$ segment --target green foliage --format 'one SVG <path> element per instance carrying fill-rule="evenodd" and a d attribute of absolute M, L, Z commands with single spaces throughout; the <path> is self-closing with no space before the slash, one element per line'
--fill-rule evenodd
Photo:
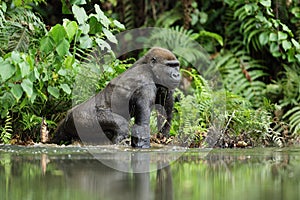
<path fill-rule="evenodd" d="M 0 127 L 0 132 L 1 130 L 0 137 L 0 141 L 1 141 L 6 144 L 8 144 L 10 142 L 12 135 L 13 131 L 12 124 L 12 118 L 9 114 L 8 112 L 6 115 L 6 118 L 4 122 L 4 126 L 2 127 Z"/>
<path fill-rule="evenodd" d="M 12 114 L 13 120 L 17 122 L 14 125 L 14 132 L 26 133 L 32 137 L 37 138 L 37 133 L 43 116 L 45 116 L 50 128 L 54 128 L 55 123 L 61 118 L 61 113 L 65 112 L 72 102 L 72 91 L 76 76 L 82 72 L 81 66 L 87 63 L 94 61 L 90 55 L 98 46 L 101 50 L 110 51 L 110 46 L 105 40 L 116 43 L 113 33 L 124 28 L 123 25 L 115 20 L 108 19 L 103 13 L 98 5 L 95 5 L 96 14 L 87 15 L 84 9 L 75 5 L 72 9 L 77 21 L 64 20 L 63 24 L 58 24 L 53 27 L 47 32 L 38 17 L 29 11 L 17 12 L 7 15 L 2 15 L 1 22 L 4 24 L 0 30 L 0 35 L 8 34 L 6 26 L 11 24 L 25 31 L 22 32 L 24 36 L 10 38 L 9 45 L 2 44 L 2 57 L 0 57 L 0 65 L 2 68 L 0 72 L 0 97 L 2 104 L 0 108 L 1 119 L 6 118 L 9 110 Z M 6 130 L 5 125 L 1 125 L 1 129 Z M 10 45 L 23 43 L 25 45 Z M 36 35 L 34 31 L 38 31 Z"/>
<path fill-rule="evenodd" d="M 153 46 L 158 46 L 163 47 L 169 49 L 176 54 L 182 66 L 188 66 L 191 64 L 196 66 L 192 67 L 198 68 L 208 66 L 210 62 L 207 54 L 205 50 L 201 48 L 201 47 L 194 39 L 198 38 L 199 34 L 195 33 L 191 30 L 186 30 L 182 27 L 177 26 L 169 29 L 161 29 L 152 33 L 150 38 L 145 41 Z"/>
<path fill-rule="evenodd" d="M 300 85 L 299 81 L 300 77 L 299 67 L 297 66 L 293 66 L 291 67 L 285 66 L 285 70 L 286 70 L 284 73 L 285 77 L 280 80 L 277 84 L 281 86 L 283 89 L 284 98 L 281 100 L 281 104 L 279 104 L 283 107 L 288 107 L 289 109 L 283 116 L 283 118 L 288 120 L 289 124 L 290 124 L 291 132 L 296 134 L 300 134 L 300 104 L 299 105 L 300 97 Z"/>
<path fill-rule="evenodd" d="M 8 6 L 9 7 L 15 7 L 13 6 L 20 7 L 26 7 L 30 5 L 31 4 L 37 4 L 35 5 L 45 2 L 45 0 L 7 0 L 4 2 L 2 2 L 2 9 L 6 10 Z"/>
<path fill-rule="evenodd" d="M 172 127 L 171 134 L 179 136 L 184 142 L 191 142 L 194 138 L 197 133 L 201 133 L 206 132 L 208 127 L 211 113 L 212 105 L 212 92 L 208 84 L 205 79 L 194 70 L 190 71 L 182 69 L 181 71 L 187 75 L 192 77 L 194 81 L 193 81 L 195 89 L 193 95 L 184 95 L 180 90 L 176 90 L 175 95 L 180 101 L 176 102 L 174 106 L 176 111 L 172 122 Z"/>
<path fill-rule="evenodd" d="M 264 92 L 266 85 L 263 81 L 264 77 L 268 76 L 267 67 L 263 66 L 261 61 L 256 60 L 247 55 L 247 52 L 242 51 L 238 51 L 235 53 L 228 51 L 221 56 L 217 60 L 216 66 L 220 71 L 223 77 L 223 81 L 225 88 L 234 93 L 242 96 L 251 101 L 256 107 L 261 106 L 264 96 Z"/>
<path fill-rule="evenodd" d="M 26 10 L 23 8 L 19 8 L 9 12 L 5 12 L 0 9 L 0 57 L 12 51 L 17 51 L 26 52 L 30 48 L 36 48 L 38 44 L 40 38 L 46 33 L 46 29 L 43 23 L 40 18 L 33 14 L 30 10 Z"/>
<path fill-rule="evenodd" d="M 265 137 L 271 130 L 272 116 L 270 111 L 266 109 L 266 105 L 262 105 L 259 109 L 253 109 L 253 105 L 246 99 L 234 94 L 230 92 L 226 92 L 226 116 L 225 118 L 228 124 L 225 131 L 226 131 L 230 134 L 236 135 L 245 134 L 249 134 L 252 138 L 257 139 L 261 139 Z M 269 102 L 262 101 L 267 104 Z"/>
<path fill-rule="evenodd" d="M 240 31 L 243 35 L 243 43 L 247 46 L 248 50 L 253 49 L 257 51 L 261 50 L 264 46 L 267 46 L 271 54 L 276 58 L 280 57 L 285 60 L 288 60 L 288 62 L 293 62 L 297 61 L 300 62 L 299 58 L 300 54 L 300 45 L 295 39 L 294 35 L 292 31 L 289 27 L 274 16 L 273 11 L 271 7 L 271 0 L 266 1 L 249 1 L 252 3 L 243 4 L 243 7 L 239 1 L 232 7 L 236 9 L 233 16 L 241 22 Z"/>

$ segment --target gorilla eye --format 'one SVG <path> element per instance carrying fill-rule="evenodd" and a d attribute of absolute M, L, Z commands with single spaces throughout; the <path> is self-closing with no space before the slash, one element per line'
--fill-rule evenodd
<path fill-rule="evenodd" d="M 152 57 L 151 61 L 152 63 L 156 63 L 157 60 L 156 57 Z"/>

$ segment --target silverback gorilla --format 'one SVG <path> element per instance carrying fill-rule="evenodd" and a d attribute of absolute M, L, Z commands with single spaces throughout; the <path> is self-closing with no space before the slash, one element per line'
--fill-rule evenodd
<path fill-rule="evenodd" d="M 55 143 L 68 142 L 79 137 L 83 142 L 99 144 L 105 138 L 116 144 L 129 136 L 129 122 L 132 117 L 134 118 L 134 124 L 131 131 L 131 144 L 133 147 L 146 148 L 150 148 L 150 117 L 151 109 L 155 106 L 161 114 L 165 116 L 167 122 L 160 128 L 160 132 L 167 137 L 169 134 L 172 116 L 173 102 L 173 91 L 178 85 L 180 81 L 179 63 L 173 53 L 166 49 L 158 47 L 153 47 L 141 58 L 122 74 L 115 78 L 100 92 L 87 101 L 76 106 L 69 110 L 65 119 L 61 121 L 55 134 L 52 140 Z M 160 122 L 158 121 L 158 127 Z"/>

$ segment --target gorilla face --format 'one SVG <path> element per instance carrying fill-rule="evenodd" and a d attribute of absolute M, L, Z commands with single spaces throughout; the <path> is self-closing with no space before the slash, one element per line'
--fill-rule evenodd
<path fill-rule="evenodd" d="M 158 60 L 155 58 L 153 58 L 152 63 L 152 69 L 154 76 L 154 80 L 156 84 L 161 85 L 169 89 L 174 89 L 179 85 L 181 78 L 179 69 L 180 67 L 179 62 L 177 59 L 173 60 Z"/>

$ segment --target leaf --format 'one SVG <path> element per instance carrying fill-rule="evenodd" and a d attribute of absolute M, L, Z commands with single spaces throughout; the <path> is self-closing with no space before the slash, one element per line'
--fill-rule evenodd
<path fill-rule="evenodd" d="M 11 56 L 12 61 L 13 59 L 13 63 L 17 63 L 21 62 L 21 57 L 19 52 L 17 51 L 12 51 Z"/>
<path fill-rule="evenodd" d="M 300 45 L 293 37 L 291 40 L 293 44 L 296 48 L 296 49 L 300 49 Z"/>
<path fill-rule="evenodd" d="M 40 74 L 37 68 L 34 68 L 34 75 L 37 80 L 40 80 Z"/>
<path fill-rule="evenodd" d="M 116 38 L 110 31 L 105 28 L 103 28 L 103 32 L 109 41 L 113 42 L 113 43 L 117 44 L 118 42 Z"/>
<path fill-rule="evenodd" d="M 101 21 L 101 23 L 104 27 L 108 28 L 110 23 L 111 23 L 109 19 L 105 16 L 104 12 L 100 9 L 99 5 L 95 4 L 97 5 L 94 6 L 97 14 L 98 14 L 98 19 L 100 23 Z"/>
<path fill-rule="evenodd" d="M 92 43 L 93 43 L 91 39 L 88 35 L 86 35 L 80 38 L 80 47 L 84 49 L 91 48 L 92 47 Z"/>
<path fill-rule="evenodd" d="M 262 46 L 266 45 L 268 43 L 269 37 L 267 32 L 262 32 L 259 36 L 259 41 Z"/>
<path fill-rule="evenodd" d="M 270 51 L 274 57 L 278 57 L 282 55 L 281 54 L 279 50 L 278 44 L 274 43 L 271 43 L 270 48 L 269 46 L 270 50 Z"/>
<path fill-rule="evenodd" d="M 71 94 L 71 90 L 69 86 L 70 85 L 65 84 L 61 84 L 60 87 L 65 93 L 70 94 Z"/>
<path fill-rule="evenodd" d="M 74 21 L 67 23 L 67 26 L 66 24 L 65 28 L 69 41 L 72 41 L 78 29 L 78 26 L 76 22 Z"/>
<path fill-rule="evenodd" d="M 99 32 L 101 32 L 102 28 L 102 26 L 98 21 L 96 18 L 97 17 L 90 17 L 89 22 L 90 28 L 90 32 L 88 33 L 93 34 L 95 34 Z"/>
<path fill-rule="evenodd" d="M 223 46 L 223 40 L 222 36 L 221 36 L 218 34 L 207 31 L 200 31 L 199 34 L 199 36 L 205 36 L 213 38 L 213 39 L 217 40 L 218 43 L 222 46 Z"/>
<path fill-rule="evenodd" d="M 289 36 L 285 33 L 281 31 L 279 31 L 278 34 L 278 40 L 286 40 L 288 37 Z"/>
<path fill-rule="evenodd" d="M 30 68 L 29 64 L 25 62 L 21 62 L 19 65 L 21 72 L 21 74 L 22 78 L 23 78 L 29 74 L 30 72 Z"/>
<path fill-rule="evenodd" d="M 47 90 L 53 97 L 58 98 L 59 98 L 59 89 L 55 87 L 49 86 L 48 86 Z"/>
<path fill-rule="evenodd" d="M 96 37 L 96 42 L 98 46 L 99 46 L 101 50 L 105 50 L 106 47 L 108 50 L 111 50 L 111 46 L 105 41 L 101 39 L 97 38 Z"/>
<path fill-rule="evenodd" d="M 296 54 L 295 56 L 297 59 L 300 64 L 300 54 Z"/>
<path fill-rule="evenodd" d="M 28 79 L 24 79 L 21 84 L 22 89 L 24 90 L 27 95 L 28 98 L 32 98 L 31 97 L 33 93 L 33 85 L 32 81 L 31 81 Z"/>
<path fill-rule="evenodd" d="M 277 34 L 272 32 L 271 34 L 270 32 L 269 39 L 271 41 L 277 41 L 278 39 L 278 35 Z"/>
<path fill-rule="evenodd" d="M 71 4 L 79 5 L 83 5 L 86 4 L 86 0 L 71 0 Z"/>
<path fill-rule="evenodd" d="M 15 74 L 16 70 L 15 66 L 14 66 L 9 63 L 5 61 L 1 63 L 0 64 L 0 75 L 2 79 L 3 83 L 4 82 L 10 78 Z"/>
<path fill-rule="evenodd" d="M 260 3 L 265 7 L 271 7 L 271 0 L 260 0 Z"/>
<path fill-rule="evenodd" d="M 292 46 L 291 42 L 286 40 L 285 39 L 282 43 L 282 47 L 283 47 L 285 51 L 288 51 Z"/>
<path fill-rule="evenodd" d="M 54 41 L 50 36 L 46 36 L 43 38 L 42 39 L 40 43 L 40 50 L 45 53 L 48 54 L 53 51 L 54 47 Z"/>
<path fill-rule="evenodd" d="M 52 28 L 49 33 L 49 34 L 53 39 L 56 45 L 60 44 L 61 40 L 65 39 L 67 37 L 67 33 L 65 29 L 62 25 L 58 24 L 53 27 Z"/>
<path fill-rule="evenodd" d="M 84 24 L 80 25 L 80 31 L 81 29 L 83 34 L 88 34 L 90 30 L 90 25 L 88 24 Z"/>
<path fill-rule="evenodd" d="M 16 99 L 18 102 L 19 100 L 22 96 L 23 92 L 21 85 L 17 84 L 14 84 L 11 89 L 11 92 Z"/>
<path fill-rule="evenodd" d="M 67 56 L 63 63 L 63 64 L 65 67 L 66 68 L 72 69 L 72 66 L 75 60 L 73 56 Z M 60 70 L 62 70 L 61 68 L 58 72 L 58 74 Z"/>
<path fill-rule="evenodd" d="M 63 57 L 64 56 L 69 52 L 70 45 L 68 41 L 65 39 L 63 39 L 56 48 L 56 50 L 59 56 Z"/>
<path fill-rule="evenodd" d="M 116 20 L 113 20 L 113 24 L 120 29 L 124 30 L 125 28 L 125 26 L 123 24 Z"/>
<path fill-rule="evenodd" d="M 87 21 L 88 17 L 84 9 L 85 8 L 80 7 L 76 5 L 73 5 L 72 8 L 72 12 L 73 12 L 76 19 L 80 25 L 84 24 Z"/>

